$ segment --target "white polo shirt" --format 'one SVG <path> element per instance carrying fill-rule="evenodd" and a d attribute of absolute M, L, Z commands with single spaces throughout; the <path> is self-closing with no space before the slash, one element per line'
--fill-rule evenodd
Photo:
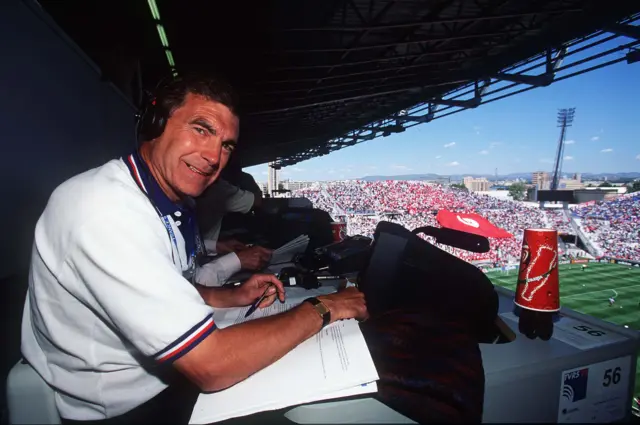
<path fill-rule="evenodd" d="M 198 221 L 204 237 L 204 245 L 208 253 L 213 254 L 217 253 L 216 245 L 218 240 L 224 215 L 230 212 L 248 213 L 254 205 L 255 195 L 238 187 L 233 185 L 225 180 L 219 179 L 206 190 L 197 200 L 196 208 Z M 203 286 L 217 287 L 222 285 L 234 274 L 241 270 L 241 263 L 236 253 L 232 252 L 221 256 L 199 268 L 196 272 L 196 281 Z"/>
<path fill-rule="evenodd" d="M 198 221 L 204 237 L 204 242 L 208 252 L 215 253 L 215 246 L 220 234 L 222 220 L 225 214 L 232 212 L 236 212 L 245 214 L 249 212 L 253 206 L 255 201 L 255 195 L 249 191 L 244 190 L 222 179 L 220 179 L 206 189 L 202 195 L 197 200 L 197 211 Z"/>
<path fill-rule="evenodd" d="M 172 243 L 166 228 L 150 201 L 138 187 L 122 159 L 113 161 L 72 178 L 54 191 L 36 226 L 27 296 L 22 326 L 22 353 L 27 360 L 56 391 L 56 403 L 62 417 L 77 420 L 94 420 L 118 416 L 148 401 L 167 387 L 157 375 L 160 364 L 169 364 L 189 351 L 214 330 L 213 309 L 205 303 L 195 288 L 183 277 L 181 264 L 186 264 L 185 242 L 173 218 L 168 217 L 178 244 Z"/>

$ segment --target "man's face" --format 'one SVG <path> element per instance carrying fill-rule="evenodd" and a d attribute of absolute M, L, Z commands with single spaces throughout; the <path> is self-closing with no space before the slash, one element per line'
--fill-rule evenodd
<path fill-rule="evenodd" d="M 226 106 L 201 96 L 189 93 L 182 106 L 175 110 L 167 121 L 164 131 L 160 137 L 150 142 L 150 166 L 155 172 L 155 177 L 170 198 L 176 199 L 185 196 L 197 197 L 212 183 L 216 180 L 221 171 L 225 167 L 234 148 L 239 134 L 239 120 Z"/>

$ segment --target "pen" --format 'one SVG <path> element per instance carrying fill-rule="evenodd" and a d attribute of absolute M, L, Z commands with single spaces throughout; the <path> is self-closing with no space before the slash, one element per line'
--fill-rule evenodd
<path fill-rule="evenodd" d="M 245 318 L 249 316 L 257 309 L 259 305 L 264 299 L 267 293 L 267 292 L 272 285 L 271 283 L 270 283 L 265 290 L 261 297 L 257 298 L 246 313 L 244 317 L 246 317 Z"/>

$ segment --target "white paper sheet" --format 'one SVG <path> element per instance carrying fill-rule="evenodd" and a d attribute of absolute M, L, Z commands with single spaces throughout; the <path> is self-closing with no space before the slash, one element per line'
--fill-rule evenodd
<path fill-rule="evenodd" d="M 301 253 L 305 251 L 308 245 L 309 241 L 309 237 L 306 235 L 301 235 L 296 238 L 290 241 L 273 251 L 272 256 L 270 262 L 272 264 L 279 264 L 285 262 L 292 261 L 295 254 Z"/>
<path fill-rule="evenodd" d="M 199 424 L 224 420 L 233 417 L 242 416 L 266 410 L 272 410 L 309 402 L 377 391 L 375 383 L 379 378 L 367 346 L 357 321 L 351 319 L 333 323 L 297 347 L 275 363 L 232 387 L 220 392 L 200 395 L 192 413 L 190 423 Z M 217 310 L 214 316 L 217 325 L 222 328 L 243 321 L 246 308 Z M 253 319 L 287 310 L 295 306 L 300 300 L 294 300 L 283 304 L 278 302 L 266 309 L 256 311 L 249 319 Z"/>

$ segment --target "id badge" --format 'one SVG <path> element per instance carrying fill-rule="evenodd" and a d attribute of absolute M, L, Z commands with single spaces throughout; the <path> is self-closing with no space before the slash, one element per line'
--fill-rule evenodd
<path fill-rule="evenodd" d="M 189 260 L 189 262 L 188 266 L 186 270 L 183 270 L 182 274 L 185 279 L 192 283 L 194 283 L 195 274 L 196 270 L 196 265 L 195 256 L 191 256 Z"/>

